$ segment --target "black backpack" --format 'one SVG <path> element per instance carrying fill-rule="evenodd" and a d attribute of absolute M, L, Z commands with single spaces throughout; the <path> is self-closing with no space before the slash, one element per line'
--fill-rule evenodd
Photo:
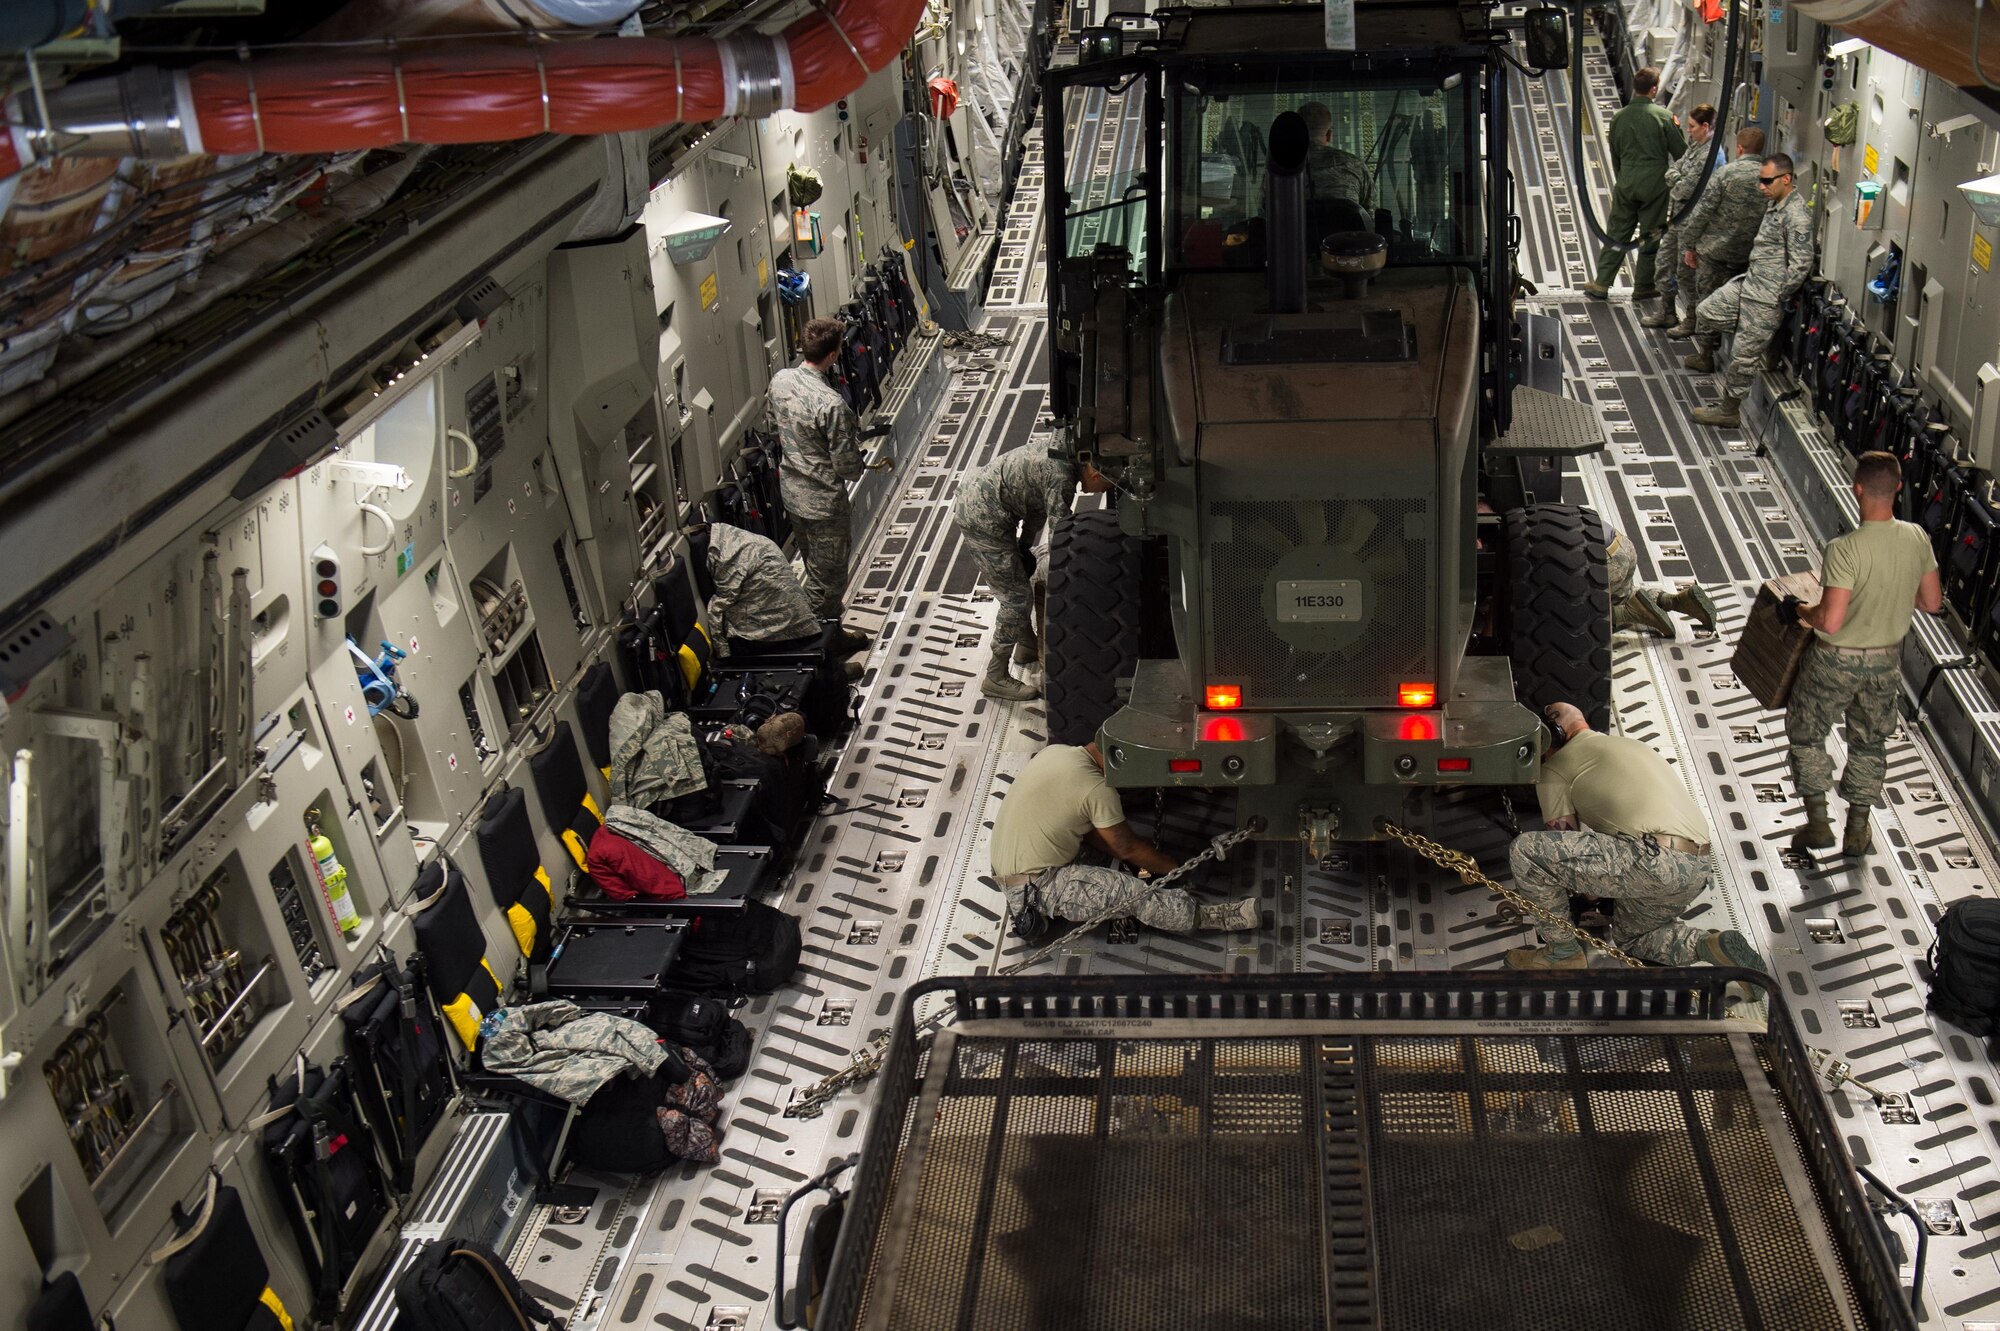
<path fill-rule="evenodd" d="M 686 1046 L 708 1063 L 718 1078 L 730 1079 L 747 1069 L 752 1039 L 746 1027 L 731 1015 L 729 1006 L 721 999 L 691 993 L 660 992 L 649 1001 L 647 1025 L 670 1043 Z"/>
<path fill-rule="evenodd" d="M 772 993 L 789 980 L 797 968 L 803 943 L 797 919 L 763 903 L 747 901 L 741 914 L 710 914 L 700 918 L 664 981 L 679 990 L 708 994 L 744 995 Z"/>
<path fill-rule="evenodd" d="M 2000 901 L 1964 899 L 1951 904 L 1939 921 L 1936 938 L 1930 950 L 1931 988 L 1926 1006 L 1932 1013 L 1972 1035 L 1986 1037 L 2000 1029 Z"/>
<path fill-rule="evenodd" d="M 526 1293 L 505 1262 L 486 1246 L 465 1239 L 447 1238 L 430 1244 L 397 1281 L 395 1292 L 399 1331 L 533 1331 L 537 1324 L 561 1328 L 561 1321 Z"/>

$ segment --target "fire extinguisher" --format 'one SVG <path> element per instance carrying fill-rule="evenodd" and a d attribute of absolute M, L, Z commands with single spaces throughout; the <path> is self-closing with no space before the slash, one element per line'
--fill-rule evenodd
<path fill-rule="evenodd" d="M 315 808 L 307 812 L 309 843 L 323 896 L 335 925 L 344 935 L 360 928 L 361 921 L 347 886 L 347 871 L 338 859 L 332 842 L 324 833 L 319 822 L 320 812 Z"/>

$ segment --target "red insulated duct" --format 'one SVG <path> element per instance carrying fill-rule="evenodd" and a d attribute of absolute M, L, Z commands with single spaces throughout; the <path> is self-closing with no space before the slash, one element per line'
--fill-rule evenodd
<path fill-rule="evenodd" d="M 143 157 L 186 154 L 325 153 L 412 143 L 440 144 L 508 140 L 548 133 L 594 135 L 736 116 L 764 116 L 784 107 L 813 111 L 852 93 L 908 43 L 926 0 L 834 0 L 798 19 L 778 35 L 740 34 L 718 39 L 632 38 L 494 43 L 331 52 L 287 52 L 205 62 L 182 71 L 141 68 L 52 90 L 46 98 L 46 124 L 38 104 L 24 93 L 7 104 L 7 133 L 0 136 L 0 180 L 15 174 L 41 156 L 38 145 L 54 140 L 64 155 Z"/>

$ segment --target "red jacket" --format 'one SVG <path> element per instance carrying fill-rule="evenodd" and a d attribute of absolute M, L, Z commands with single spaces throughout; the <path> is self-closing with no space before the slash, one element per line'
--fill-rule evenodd
<path fill-rule="evenodd" d="M 593 835 L 586 856 L 586 869 L 608 898 L 619 900 L 680 900 L 687 896 L 682 878 L 675 870 L 642 848 L 605 826 L 600 826 Z"/>

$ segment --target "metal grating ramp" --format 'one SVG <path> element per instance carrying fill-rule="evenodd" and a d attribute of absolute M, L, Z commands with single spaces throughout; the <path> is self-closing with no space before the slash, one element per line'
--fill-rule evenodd
<path fill-rule="evenodd" d="M 1790 1029 L 1722 1019 L 1721 984 L 1708 972 L 1702 993 L 1619 976 L 1581 999 L 1544 985 L 1512 994 L 1482 976 L 1458 994 L 1334 984 L 1303 994 L 1262 986 L 1232 1009 L 1229 990 L 1267 977 L 1212 977 L 1218 990 L 1157 997 L 1165 981 L 1095 985 L 1081 1001 L 960 996 L 959 1019 L 921 1053 L 899 1022 L 887 1115 L 857 1184 L 832 1308 L 860 1294 L 854 1326 L 912 1331 L 1140 1331 L 1163 1326 L 1483 1331 L 1499 1326 L 1620 1327 L 1632 1331 L 1818 1331 L 1911 1325 L 1827 1124 Z M 1696 972 L 1655 972 L 1680 986 Z"/>
<path fill-rule="evenodd" d="M 958 1038 L 941 1041 L 912 1153 L 920 1168 L 904 1175 L 914 1209 L 884 1325 L 910 1329 L 1147 1331 L 1177 1325 L 1283 1330 L 1323 1323 L 1312 1068 L 1308 1049 L 1298 1040 L 1054 1041 Z"/>
<path fill-rule="evenodd" d="M 1780 1331 L 1852 1327 L 1858 1324 L 1788 1125 L 1774 1097 L 1755 1094 L 1744 1067 L 1764 1081 L 1751 1036 L 1741 1035 L 1384 1038 L 1359 1041 L 1368 1164 L 1381 1259 L 1384 1325 L 1416 1331 L 1445 1331 L 1512 1324 L 1557 1327 L 1612 1326 L 1645 1331 L 1741 1326 Z"/>

